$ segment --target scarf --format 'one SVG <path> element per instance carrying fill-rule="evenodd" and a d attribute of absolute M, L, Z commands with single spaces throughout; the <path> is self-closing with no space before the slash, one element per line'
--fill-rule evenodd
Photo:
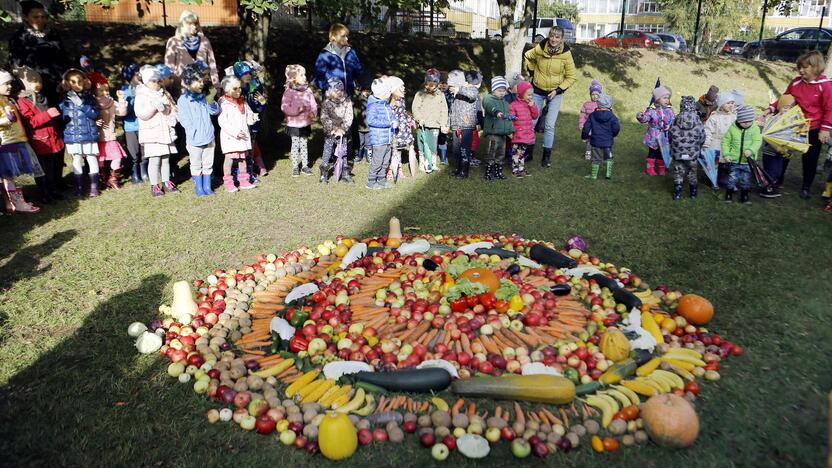
<path fill-rule="evenodd" d="M 201 44 L 201 38 L 199 34 L 195 34 L 197 35 L 183 37 L 182 41 L 184 46 L 186 50 L 193 59 L 196 59 L 196 56 Z"/>
<path fill-rule="evenodd" d="M 330 42 L 326 48 L 328 50 L 338 55 L 341 59 L 345 59 L 346 55 L 350 49 L 349 47 L 339 47 L 335 42 Z"/>
<path fill-rule="evenodd" d="M 78 106 L 82 105 L 83 101 L 81 97 L 77 92 L 73 91 L 69 91 L 67 94 L 68 99 L 75 105 Z"/>
<path fill-rule="evenodd" d="M 200 102 L 206 100 L 205 93 L 194 93 L 190 90 L 186 90 L 185 93 L 191 101 Z"/>
<path fill-rule="evenodd" d="M 296 91 L 303 92 L 307 90 L 308 88 L 308 83 L 298 84 L 293 81 L 287 81 L 286 83 L 286 87 L 292 89 Z"/>
<path fill-rule="evenodd" d="M 225 99 L 229 102 L 235 105 L 240 112 L 240 113 L 245 114 L 245 101 L 242 97 L 238 99 L 234 99 L 229 96 L 225 96 Z"/>
<path fill-rule="evenodd" d="M 546 52 L 550 55 L 556 55 L 562 51 L 563 49 L 563 44 L 562 44 L 556 49 L 551 47 L 547 40 L 545 48 Z"/>
<path fill-rule="evenodd" d="M 26 34 L 33 36 L 42 40 L 50 31 L 48 27 L 40 31 L 35 30 L 29 25 L 24 23 L 24 26 Z"/>

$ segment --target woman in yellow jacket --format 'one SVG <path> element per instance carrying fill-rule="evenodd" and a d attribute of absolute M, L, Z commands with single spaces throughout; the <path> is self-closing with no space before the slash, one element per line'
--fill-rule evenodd
<path fill-rule="evenodd" d="M 531 80 L 534 90 L 533 99 L 538 108 L 541 116 L 545 115 L 542 167 L 550 167 L 551 150 L 555 139 L 555 126 L 558 116 L 563 93 L 576 82 L 576 70 L 570 47 L 563 42 L 564 32 L 562 28 L 556 26 L 550 29 L 548 38 L 540 42 L 524 54 L 524 67 Z"/>

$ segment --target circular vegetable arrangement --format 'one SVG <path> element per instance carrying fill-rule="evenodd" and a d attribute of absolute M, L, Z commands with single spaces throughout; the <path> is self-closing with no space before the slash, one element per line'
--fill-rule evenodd
<path fill-rule="evenodd" d="M 695 441 L 700 426 L 692 403 L 701 392 L 697 379 L 718 380 L 722 360 L 742 354 L 742 348 L 702 327 L 713 315 L 713 308 L 705 298 L 686 296 L 662 286 L 651 287 L 630 271 L 586 254 L 586 241 L 574 236 L 562 251 L 548 243 L 497 234 L 471 236 L 401 235 L 397 220 L 391 220 L 391 234 L 362 240 L 340 237 L 311 248 L 258 256 L 255 263 L 237 269 L 219 270 L 200 281 L 176 283 L 172 304 L 159 307 L 164 319 L 128 327 L 141 353 L 160 353 L 169 359 L 168 374 L 210 401 L 209 423 L 233 421 L 244 429 L 275 437 L 275 441 L 335 460 L 351 457 L 359 445 L 401 442 L 406 434 L 414 434 L 435 460 L 444 460 L 456 451 L 469 458 L 487 457 L 493 445 L 505 442 L 516 457 L 543 456 L 584 446 L 603 454 L 652 440 L 666 447 L 687 447 Z"/>

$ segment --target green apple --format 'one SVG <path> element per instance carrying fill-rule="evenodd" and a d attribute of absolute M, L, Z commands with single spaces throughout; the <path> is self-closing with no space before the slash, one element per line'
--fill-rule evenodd
<path fill-rule="evenodd" d="M 443 443 L 438 443 L 433 446 L 431 450 L 431 454 L 434 459 L 438 461 L 442 461 L 446 459 L 449 454 L 449 450 L 447 446 Z"/>
<path fill-rule="evenodd" d="M 531 452 L 531 446 L 524 438 L 518 437 L 513 440 L 511 444 L 511 450 L 515 457 L 520 458 L 524 458 L 528 457 Z"/>
<path fill-rule="evenodd" d="M 453 432 L 454 437 L 458 439 L 467 433 L 465 429 L 465 428 L 460 427 L 456 427 Z"/>
<path fill-rule="evenodd" d="M 240 427 L 245 430 L 249 431 L 255 429 L 256 419 L 254 416 L 248 415 L 242 418 L 240 422 Z"/>
<path fill-rule="evenodd" d="M 175 362 L 168 365 L 167 372 L 170 377 L 178 378 L 182 374 L 185 372 L 185 365 L 180 362 Z"/>
<path fill-rule="evenodd" d="M 490 442 L 495 443 L 499 441 L 501 437 L 500 431 L 501 430 L 495 427 L 492 427 L 487 430 L 485 434 L 485 438 Z"/>
<path fill-rule="evenodd" d="M 285 430 L 280 432 L 279 439 L 284 445 L 289 446 L 293 445 L 296 438 L 296 432 L 289 430 Z"/>

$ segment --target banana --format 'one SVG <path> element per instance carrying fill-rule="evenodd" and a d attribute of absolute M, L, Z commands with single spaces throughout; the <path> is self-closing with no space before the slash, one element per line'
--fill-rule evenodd
<path fill-rule="evenodd" d="M 312 403 L 316 402 L 323 397 L 323 396 L 329 389 L 334 387 L 337 382 L 333 379 L 327 379 L 317 387 L 311 392 L 304 396 L 301 403 Z"/>
<path fill-rule="evenodd" d="M 294 396 L 295 393 L 308 384 L 316 379 L 320 373 L 320 369 L 313 369 L 303 375 L 290 385 L 286 388 L 286 397 L 290 398 Z"/>
<path fill-rule="evenodd" d="M 347 396 L 347 401 L 349 400 L 348 395 L 353 386 L 347 385 L 345 386 L 338 386 L 334 387 L 336 390 L 328 395 L 324 395 L 319 401 L 319 402 L 324 408 L 328 408 L 332 406 L 334 402 L 339 400 L 341 396 Z"/>
<path fill-rule="evenodd" d="M 620 407 L 618 401 L 614 398 L 608 395 L 604 394 L 597 394 L 598 397 L 603 399 L 607 401 L 608 406 L 609 406 L 613 413 L 613 415 L 619 411 Z"/>
<path fill-rule="evenodd" d="M 671 391 L 670 385 L 662 380 L 657 379 L 652 375 L 648 377 L 641 377 L 636 379 L 642 381 L 657 388 L 660 393 L 666 393 Z"/>
<path fill-rule="evenodd" d="M 671 365 L 676 367 L 681 368 L 691 373 L 696 367 L 696 365 L 690 362 L 676 359 L 672 358 L 662 357 L 663 362 L 665 362 Z"/>
<path fill-rule="evenodd" d="M 296 393 L 294 398 L 301 400 L 305 399 L 307 395 L 313 392 L 322 385 L 326 382 L 326 379 L 318 379 L 307 385 L 302 388 Z"/>
<path fill-rule="evenodd" d="M 631 389 L 624 386 L 618 385 L 613 385 L 612 388 L 620 392 L 629 398 L 632 405 L 637 406 L 640 404 L 640 399 L 638 395 Z"/>
<path fill-rule="evenodd" d="M 671 370 L 686 380 L 691 381 L 695 380 L 695 376 L 691 372 L 684 368 L 673 364 L 668 362 L 667 364 L 670 369 Z"/>
<path fill-rule="evenodd" d="M 662 359 L 657 357 L 658 358 L 653 358 L 641 366 L 637 369 L 636 374 L 643 377 L 651 374 L 658 368 L 662 361 Z"/>
<path fill-rule="evenodd" d="M 359 387 L 352 399 L 346 404 L 337 408 L 336 411 L 340 413 L 348 413 L 354 411 L 360 407 L 365 401 L 365 391 Z"/>
<path fill-rule="evenodd" d="M 679 354 L 674 354 L 669 358 L 675 361 L 687 362 L 693 364 L 697 366 L 702 367 L 706 365 L 706 363 L 700 359 L 691 357 L 692 356 Z"/>
<path fill-rule="evenodd" d="M 253 374 L 264 379 L 271 376 L 276 376 L 282 373 L 294 365 L 294 359 L 289 358 L 267 369 L 261 370 Z"/>
<path fill-rule="evenodd" d="M 353 411 L 353 413 L 359 416 L 368 416 L 374 411 L 376 407 L 376 403 L 375 398 L 372 394 L 367 393 L 365 396 L 365 404 L 361 409 Z"/>
<path fill-rule="evenodd" d="M 656 386 L 646 384 L 645 382 L 633 380 L 625 380 L 620 383 L 625 387 L 638 394 L 643 396 L 650 397 L 660 393 Z"/>
<path fill-rule="evenodd" d="M 674 373 L 662 369 L 658 369 L 654 372 L 659 375 L 657 376 L 663 377 L 671 381 L 673 387 L 680 389 L 684 389 L 684 382 L 680 376 Z"/>
<path fill-rule="evenodd" d="M 621 392 L 615 389 L 610 388 L 598 393 L 609 395 L 620 403 L 620 407 L 624 408 L 631 405 L 631 401 L 629 397 Z"/>
<path fill-rule="evenodd" d="M 676 381 L 672 379 L 665 375 L 658 372 L 654 372 L 649 378 L 655 381 L 659 381 L 663 384 L 663 388 L 668 388 L 668 392 L 669 391 L 676 387 Z"/>
<path fill-rule="evenodd" d="M 650 297 L 654 297 L 651 290 L 645 290 L 647 289 L 639 291 L 634 291 L 633 294 L 638 297 L 638 298 L 643 299 Z"/>
<path fill-rule="evenodd" d="M 335 399 L 331 404 L 330 406 L 332 409 L 336 409 L 345 405 L 350 401 L 350 393 L 348 392 L 344 394 L 343 394 Z"/>
<path fill-rule="evenodd" d="M 433 397 L 430 401 L 435 405 L 438 410 L 447 411 L 449 408 L 448 404 L 441 398 L 439 397 Z"/>
<path fill-rule="evenodd" d="M 602 426 L 607 427 L 610 423 L 615 412 L 611 408 L 607 399 L 604 399 L 597 395 L 591 395 L 586 398 L 586 403 L 602 412 Z"/>
<path fill-rule="evenodd" d="M 670 348 L 664 355 L 665 357 L 669 357 L 677 355 L 681 355 L 696 359 L 701 359 L 703 355 L 695 350 L 683 347 L 676 347 L 674 348 Z"/>

